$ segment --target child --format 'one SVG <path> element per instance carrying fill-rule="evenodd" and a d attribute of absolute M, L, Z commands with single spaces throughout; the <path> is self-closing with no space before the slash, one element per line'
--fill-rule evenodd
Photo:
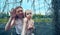
<path fill-rule="evenodd" d="M 25 17 L 23 21 L 24 21 L 22 33 L 21 35 L 32 35 L 32 32 L 34 28 L 34 21 L 32 19 L 32 11 L 30 10 L 26 10 L 25 13 Z"/>
<path fill-rule="evenodd" d="M 20 6 L 16 7 L 16 8 L 12 10 L 10 18 L 8 22 L 5 27 L 5 31 L 6 30 L 10 29 L 14 24 L 16 31 L 16 35 L 20 35 L 22 30 L 23 24 L 23 17 L 24 19 L 23 8 Z"/>

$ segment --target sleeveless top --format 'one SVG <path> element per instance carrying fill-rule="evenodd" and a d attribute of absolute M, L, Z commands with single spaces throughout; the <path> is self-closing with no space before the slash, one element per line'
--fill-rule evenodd
<path fill-rule="evenodd" d="M 15 22 L 15 26 L 16 32 L 17 34 L 21 34 L 23 26 L 23 21 L 21 19 L 17 19 Z"/>

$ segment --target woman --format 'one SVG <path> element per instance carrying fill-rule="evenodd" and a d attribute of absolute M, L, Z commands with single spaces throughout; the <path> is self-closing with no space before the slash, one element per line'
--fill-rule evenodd
<path fill-rule="evenodd" d="M 23 8 L 20 6 L 16 7 L 16 8 L 11 11 L 13 12 L 10 12 L 11 14 L 10 18 L 8 22 L 5 27 L 5 30 L 7 30 L 11 28 L 13 26 L 15 26 L 16 31 L 16 35 L 20 35 L 22 30 L 23 22 L 24 15 L 23 12 Z"/>

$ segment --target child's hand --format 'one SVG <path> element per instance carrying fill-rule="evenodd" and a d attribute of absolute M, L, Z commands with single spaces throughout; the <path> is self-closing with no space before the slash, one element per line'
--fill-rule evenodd
<path fill-rule="evenodd" d="M 28 29 L 33 29 L 34 26 L 31 24 L 29 24 L 28 27 Z"/>
<path fill-rule="evenodd" d="M 16 13 L 14 12 L 10 12 L 12 18 L 15 18 L 16 17 Z"/>

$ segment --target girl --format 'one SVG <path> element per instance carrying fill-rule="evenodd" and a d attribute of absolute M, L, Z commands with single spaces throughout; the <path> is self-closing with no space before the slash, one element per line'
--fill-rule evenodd
<path fill-rule="evenodd" d="M 22 33 L 21 35 L 32 35 L 32 32 L 34 28 L 34 21 L 32 19 L 32 11 L 30 10 L 26 10 L 25 13 L 25 17 L 23 21 L 24 21 Z"/>
<path fill-rule="evenodd" d="M 16 35 L 20 35 L 22 30 L 23 24 L 23 17 L 24 19 L 23 9 L 20 5 L 19 7 L 16 7 L 16 8 L 12 10 L 10 18 L 8 22 L 5 27 L 5 31 L 6 30 L 10 29 L 14 24 L 16 31 Z"/>

